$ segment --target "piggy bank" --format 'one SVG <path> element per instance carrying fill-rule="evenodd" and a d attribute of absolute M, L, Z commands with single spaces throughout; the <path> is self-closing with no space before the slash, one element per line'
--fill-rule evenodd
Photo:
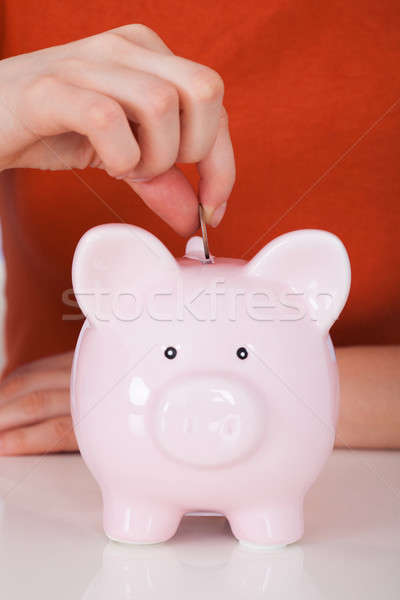
<path fill-rule="evenodd" d="M 73 261 L 73 284 L 77 301 L 86 318 L 76 348 L 71 382 L 72 414 L 76 436 L 83 458 L 101 488 L 104 508 L 103 519 L 106 536 L 117 541 L 144 544 L 165 541 L 174 535 L 183 515 L 190 513 L 216 513 L 225 515 L 236 538 L 251 546 L 282 546 L 298 540 L 303 534 L 303 498 L 322 468 L 333 447 L 338 409 L 338 378 L 334 349 L 328 331 L 344 306 L 350 287 L 350 266 L 345 248 L 336 236 L 320 230 L 303 230 L 285 234 L 270 242 L 250 261 L 218 257 L 205 262 L 200 237 L 190 238 L 183 258 L 177 260 L 150 232 L 125 224 L 110 224 L 92 228 L 80 239 Z"/>

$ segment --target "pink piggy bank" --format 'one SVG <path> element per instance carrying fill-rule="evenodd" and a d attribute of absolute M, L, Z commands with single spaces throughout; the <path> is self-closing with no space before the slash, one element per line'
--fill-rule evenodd
<path fill-rule="evenodd" d="M 234 535 L 244 543 L 263 546 L 284 545 L 298 540 L 303 534 L 303 498 L 325 463 L 333 447 L 338 409 L 338 375 L 329 329 L 344 306 L 350 287 L 350 266 L 345 248 L 336 236 L 320 230 L 302 230 L 282 235 L 264 247 L 250 262 L 220 257 L 205 264 L 201 238 L 195 237 L 188 241 L 185 258 L 176 260 L 159 240 L 145 230 L 125 224 L 111 224 L 90 229 L 80 240 L 73 260 L 73 286 L 79 304 L 86 317 L 76 349 L 71 384 L 73 421 L 82 456 L 101 487 L 104 505 L 104 529 L 110 539 L 134 543 L 155 543 L 173 537 L 183 515 L 189 512 L 216 512 L 226 515 Z"/>

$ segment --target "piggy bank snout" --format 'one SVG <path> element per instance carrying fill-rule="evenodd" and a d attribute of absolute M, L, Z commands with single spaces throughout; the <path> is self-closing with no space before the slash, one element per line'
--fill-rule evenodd
<path fill-rule="evenodd" d="M 257 392 L 243 382 L 220 378 L 214 378 L 198 376 L 185 378 L 175 382 L 162 395 L 153 416 L 154 436 L 161 451 L 171 459 L 198 467 L 218 467 L 234 462 L 244 457 L 257 447 L 262 437 L 265 420 L 262 413 L 262 403 Z"/>

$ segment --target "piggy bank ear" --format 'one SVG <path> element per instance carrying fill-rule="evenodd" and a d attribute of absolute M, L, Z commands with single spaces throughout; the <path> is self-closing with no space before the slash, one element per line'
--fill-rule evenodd
<path fill-rule="evenodd" d="M 177 262 L 165 246 L 153 235 L 141 228 L 126 224 L 108 224 L 95 227 L 86 232 L 77 245 L 73 259 L 72 272 L 72 279 L 75 296 L 82 311 L 92 322 L 96 321 L 95 316 L 101 296 L 127 295 L 131 292 L 145 289 L 146 284 L 161 278 L 171 272 L 178 273 L 178 267 Z"/>
<path fill-rule="evenodd" d="M 351 276 L 350 263 L 345 247 L 338 237 L 326 231 L 309 229 L 297 231 L 280 236 L 267 245 L 246 265 L 245 269 L 251 274 L 270 281 L 280 282 L 287 286 L 297 294 L 304 295 L 305 305 L 309 316 L 316 321 L 323 330 L 328 331 L 343 309 L 349 292 Z"/>

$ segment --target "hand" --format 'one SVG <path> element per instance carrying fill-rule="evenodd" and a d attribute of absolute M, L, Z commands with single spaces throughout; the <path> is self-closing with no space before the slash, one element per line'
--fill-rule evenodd
<path fill-rule="evenodd" d="M 0 170 L 22 167 L 58 170 L 72 168 L 83 169 L 89 166 L 104 169 L 113 177 L 125 180 L 150 208 L 182 235 L 188 235 L 198 228 L 197 198 L 191 186 L 175 163 L 198 163 L 199 179 L 199 198 L 205 209 L 207 222 L 216 227 L 222 216 L 235 179 L 235 166 L 226 113 L 223 107 L 223 83 L 221 77 L 210 68 L 174 55 L 155 32 L 142 25 L 128 25 L 89 38 L 0 61 Z"/>
<path fill-rule="evenodd" d="M 78 449 L 72 426 L 69 389 L 73 352 L 41 359 L 19 368 L 3 380 L 0 385 L 0 455 L 36 454 L 50 452 L 74 451 Z"/>

